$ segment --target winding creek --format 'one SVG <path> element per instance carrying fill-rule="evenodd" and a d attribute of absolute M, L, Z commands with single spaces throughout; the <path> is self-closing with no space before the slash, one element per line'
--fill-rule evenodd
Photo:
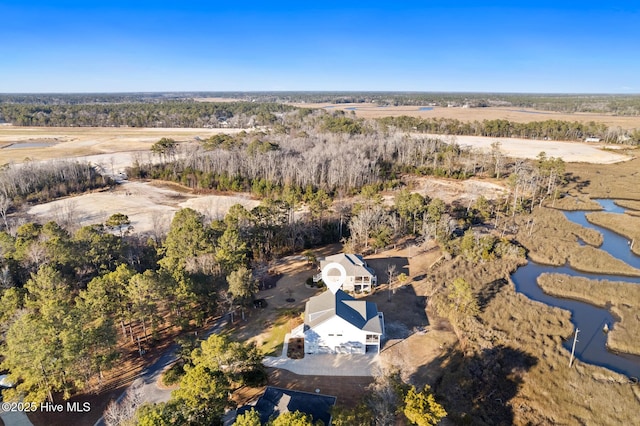
<path fill-rule="evenodd" d="M 581 361 L 605 367 L 631 377 L 640 378 L 640 356 L 609 352 L 606 348 L 607 335 L 602 331 L 605 324 L 615 327 L 615 318 L 607 309 L 574 300 L 551 296 L 544 293 L 537 284 L 536 278 L 543 273 L 558 273 L 589 278 L 593 279 L 630 282 L 640 284 L 640 278 L 614 275 L 584 273 L 574 270 L 568 265 L 557 267 L 538 264 L 529 260 L 527 265 L 519 268 L 512 276 L 516 290 L 533 300 L 570 311 L 572 315 L 571 321 L 580 331 L 576 348 L 576 357 Z M 627 239 L 611 231 L 592 224 L 586 220 L 585 211 L 564 212 L 567 219 L 583 226 L 597 230 L 604 236 L 604 242 L 599 248 L 634 267 L 640 268 L 640 258 L 631 252 Z M 622 213 L 626 210 L 616 205 L 613 200 L 598 199 L 598 202 L 602 205 L 605 212 Z M 572 339 L 568 339 L 564 343 L 565 348 L 571 351 Z"/>

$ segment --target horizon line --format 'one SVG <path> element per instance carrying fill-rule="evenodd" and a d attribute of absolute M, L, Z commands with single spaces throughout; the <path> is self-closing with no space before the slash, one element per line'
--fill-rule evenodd
<path fill-rule="evenodd" d="M 325 94 L 452 94 L 485 95 L 512 95 L 565 96 L 640 96 L 640 92 L 536 92 L 502 91 L 456 91 L 436 90 L 432 91 L 410 90 L 156 90 L 144 90 L 140 91 L 57 91 L 35 92 L 0 92 L 0 96 L 9 95 L 113 95 L 140 94 L 255 94 L 302 93 Z"/>

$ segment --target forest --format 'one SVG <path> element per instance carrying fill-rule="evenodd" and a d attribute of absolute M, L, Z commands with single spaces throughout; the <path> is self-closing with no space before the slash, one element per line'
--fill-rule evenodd
<path fill-rule="evenodd" d="M 192 102 L 173 100 L 175 101 L 123 103 L 116 102 L 100 103 L 56 103 L 50 104 L 28 103 L 0 103 L 0 123 L 5 122 L 18 126 L 85 127 L 223 127 L 249 127 L 255 125 L 266 125 L 276 120 L 273 114 L 288 111 L 294 108 L 283 104 L 267 103 L 235 102 L 214 103 L 210 102 Z"/>
<path fill-rule="evenodd" d="M 608 94 L 543 94 L 420 92 L 279 92 L 194 92 L 95 94 L 0 94 L 0 104 L 72 105 L 77 104 L 136 103 L 156 103 L 166 101 L 189 101 L 199 98 L 228 98 L 246 102 L 269 103 L 375 103 L 379 105 L 390 105 L 435 106 L 446 107 L 450 105 L 459 106 L 467 105 L 473 108 L 496 107 L 530 108 L 543 111 L 552 111 L 570 113 L 582 112 L 599 113 L 628 116 L 640 115 L 640 95 Z"/>
<path fill-rule="evenodd" d="M 454 135 L 466 135 L 492 137 L 508 137 L 528 139 L 569 141 L 582 141 L 590 137 L 596 137 L 607 143 L 618 143 L 622 141 L 626 143 L 640 144 L 640 129 L 626 132 L 616 128 L 610 128 L 603 124 L 594 122 L 585 123 L 556 120 L 534 121 L 526 123 L 519 123 L 501 119 L 466 122 L 455 119 L 437 118 L 431 118 L 423 119 L 415 117 L 403 116 L 399 117 L 386 117 L 378 120 L 382 125 L 395 127 L 407 131 L 415 131 L 423 133 Z"/>

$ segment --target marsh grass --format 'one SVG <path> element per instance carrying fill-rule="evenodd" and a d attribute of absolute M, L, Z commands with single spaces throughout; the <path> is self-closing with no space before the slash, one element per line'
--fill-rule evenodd
<path fill-rule="evenodd" d="M 622 214 L 599 212 L 594 213 L 589 213 L 585 216 L 590 223 L 606 228 L 623 236 L 634 242 L 632 250 L 635 254 L 640 255 L 640 216 L 626 214 Z"/>
<path fill-rule="evenodd" d="M 581 195 L 588 195 L 591 199 L 600 198 L 606 198 L 630 200 L 640 200 L 640 185 L 638 185 L 640 178 L 638 171 L 640 168 L 640 157 L 629 161 L 618 163 L 614 165 L 603 165 L 583 163 L 568 163 L 566 168 L 569 178 L 569 183 L 568 188 L 571 194 L 576 196 Z"/>
<path fill-rule="evenodd" d="M 640 276 L 640 270 L 631 266 L 619 259 L 602 250 L 588 246 L 579 246 L 571 251 L 568 257 L 569 264 L 575 269 L 583 272 L 633 276 Z"/>
<path fill-rule="evenodd" d="M 598 246 L 602 244 L 602 235 L 598 231 L 581 226 L 568 220 L 561 211 L 548 208 L 536 208 L 532 215 L 522 216 L 515 218 L 518 228 L 516 240 L 528 250 L 528 255 L 534 262 L 557 266 L 564 265 L 572 254 L 579 253 L 580 246 L 578 242 L 578 238 L 591 246 Z M 533 220 L 533 227 L 528 226 L 529 222 Z"/>
<path fill-rule="evenodd" d="M 541 288 L 550 295 L 564 297 L 582 301 L 610 309 L 619 320 L 614 326 L 609 335 L 608 344 L 610 348 L 618 351 L 640 355 L 640 346 L 637 341 L 640 335 L 640 321 L 638 321 L 635 307 L 640 306 L 640 285 L 626 282 L 616 282 L 604 280 L 592 280 L 582 277 L 578 277 L 561 274 L 542 274 L 537 281 Z"/>
<path fill-rule="evenodd" d="M 443 376 L 435 387 L 453 421 L 463 424 L 633 424 L 637 421 L 637 409 L 640 392 L 626 377 L 603 368 L 577 362 L 571 370 L 568 366 L 569 352 L 561 345 L 573 332 L 569 312 L 533 301 L 516 292 L 508 276 L 509 271 L 525 260 L 501 259 L 477 266 L 457 258 L 433 269 L 426 278 L 433 288 L 430 303 L 448 303 L 443 287 L 455 277 L 462 277 L 470 283 L 474 293 L 480 301 L 481 311 L 477 318 L 471 318 L 456 325 L 461 344 L 459 349 L 440 360 Z"/>
<path fill-rule="evenodd" d="M 590 210 L 597 211 L 602 210 L 602 206 L 596 201 L 591 200 L 587 195 L 576 195 L 578 196 L 567 195 L 548 204 L 554 206 L 552 207 L 557 209 L 569 211 L 584 210 Z"/>
<path fill-rule="evenodd" d="M 640 212 L 640 201 L 632 200 L 616 200 L 615 203 L 616 204 L 624 208 L 633 210 L 637 212 Z"/>

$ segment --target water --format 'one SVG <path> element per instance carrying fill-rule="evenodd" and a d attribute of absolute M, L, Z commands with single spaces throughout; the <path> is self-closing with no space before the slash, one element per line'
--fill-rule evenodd
<path fill-rule="evenodd" d="M 420 111 L 430 111 L 434 109 L 433 107 L 421 107 L 417 110 Z"/>
<path fill-rule="evenodd" d="M 18 142 L 7 146 L 2 149 L 8 150 L 15 149 L 37 148 L 41 148 L 48 147 L 55 145 L 54 143 L 48 142 Z"/>
<path fill-rule="evenodd" d="M 586 214 L 591 212 L 579 211 L 574 211 L 570 212 L 565 212 L 565 216 L 571 221 L 579 224 L 585 227 L 596 229 L 603 234 L 604 242 L 599 248 L 609 253 L 613 256 L 632 266 L 640 269 L 640 257 L 636 256 L 630 249 L 630 241 L 626 238 L 610 230 L 593 225 L 588 222 L 586 218 Z M 605 212 L 624 214 L 625 209 L 615 204 L 613 200 L 599 199 L 597 200 L 603 207 Z"/>
<path fill-rule="evenodd" d="M 537 284 L 536 278 L 543 273 L 558 273 L 595 279 L 636 283 L 640 284 L 640 278 L 601 274 L 594 274 L 578 272 L 567 266 L 556 267 L 541 265 L 531 261 L 527 265 L 520 268 L 512 275 L 512 279 L 518 292 L 525 294 L 529 298 L 546 304 L 568 310 L 572 313 L 571 321 L 580 331 L 576 348 L 576 357 L 581 361 L 605 367 L 631 377 L 640 377 L 640 356 L 636 356 L 627 354 L 621 355 L 606 350 L 606 334 L 602 331 L 605 323 L 611 328 L 616 320 L 607 309 L 597 307 L 583 302 L 551 296 L 544 293 Z M 640 258 L 632 253 L 629 248 L 628 242 L 624 237 L 602 228 L 591 224 L 586 221 L 584 211 L 565 213 L 568 219 L 587 227 L 595 229 L 602 233 L 605 241 L 600 248 L 636 267 L 640 264 Z M 597 200 L 607 212 L 620 213 L 625 210 L 614 204 L 612 200 Z M 570 350 L 574 339 L 569 339 L 564 342 L 564 347 Z"/>

